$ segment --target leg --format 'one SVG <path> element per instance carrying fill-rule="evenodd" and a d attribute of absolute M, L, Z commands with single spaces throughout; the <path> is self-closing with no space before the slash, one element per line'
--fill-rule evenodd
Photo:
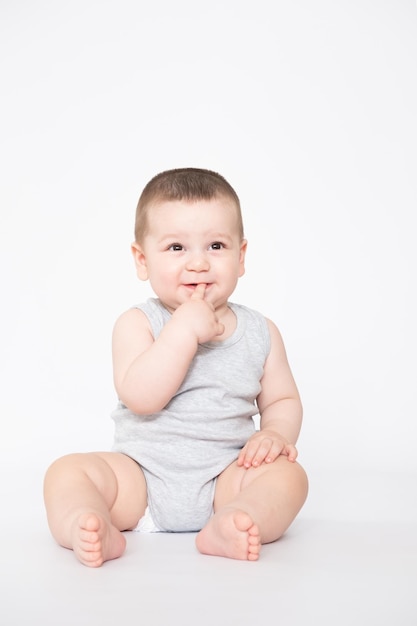
<path fill-rule="evenodd" d="M 274 463 L 268 464 L 264 463 L 258 468 L 243 469 L 234 462 L 218 477 L 216 488 L 214 506 L 214 514 L 206 525 L 197 535 L 196 542 L 198 549 L 203 553 L 245 560 L 258 560 L 261 544 L 277 540 L 291 524 L 307 498 L 308 484 L 306 475 L 300 464 L 289 462 L 286 456 L 280 456 Z"/>
<path fill-rule="evenodd" d="M 47 471 L 44 483 L 44 496 L 49 526 L 56 541 L 63 546 L 74 550 L 77 557 L 83 564 L 93 567 L 98 567 L 106 560 L 119 557 L 125 549 L 126 541 L 121 531 L 133 528 L 143 514 L 147 504 L 146 485 L 143 473 L 137 463 L 123 454 L 107 452 L 69 454 L 54 462 Z"/>

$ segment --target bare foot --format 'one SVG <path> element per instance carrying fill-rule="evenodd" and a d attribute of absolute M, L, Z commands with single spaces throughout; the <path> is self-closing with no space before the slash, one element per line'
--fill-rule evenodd
<path fill-rule="evenodd" d="M 79 561 L 85 565 L 91 567 L 98 567 L 102 565 L 104 561 L 118 558 L 124 552 L 126 545 L 126 540 L 122 533 L 106 520 L 94 513 L 80 515 L 74 525 L 72 539 L 72 548 Z"/>
<path fill-rule="evenodd" d="M 201 553 L 217 556 L 222 556 L 237 559 L 254 561 L 258 559 L 261 547 L 260 533 L 257 526 L 246 512 L 240 510 L 228 509 L 223 509 L 215 514 L 198 534 L 196 538 L 196 543 L 197 547 Z"/>

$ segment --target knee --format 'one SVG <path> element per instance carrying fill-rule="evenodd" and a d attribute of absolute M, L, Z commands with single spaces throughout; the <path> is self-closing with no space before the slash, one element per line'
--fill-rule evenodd
<path fill-rule="evenodd" d="M 306 472 L 302 466 L 297 462 L 290 462 L 287 457 L 282 455 L 274 463 L 275 468 L 277 473 L 277 477 L 279 477 L 279 484 L 284 483 L 287 487 L 288 491 L 297 496 L 298 500 L 303 503 L 307 498 L 309 487 L 308 477 Z"/>
<path fill-rule="evenodd" d="M 50 464 L 46 471 L 46 475 L 53 473 L 59 470 L 67 467 L 71 467 L 77 465 L 82 465 L 83 461 L 83 457 L 85 457 L 87 453 L 70 453 L 57 458 Z"/>
<path fill-rule="evenodd" d="M 295 478 L 294 479 L 299 490 L 299 492 L 302 497 L 303 501 L 305 501 L 307 497 L 309 489 L 309 483 L 307 474 L 303 467 L 297 462 L 290 464 L 293 465 Z"/>
<path fill-rule="evenodd" d="M 77 469 L 83 473 L 87 473 L 88 466 L 92 463 L 88 460 L 91 455 L 88 453 L 71 453 L 59 457 L 50 464 L 45 473 L 44 482 L 45 486 L 54 481 L 62 479 L 66 476 L 71 476 Z"/>

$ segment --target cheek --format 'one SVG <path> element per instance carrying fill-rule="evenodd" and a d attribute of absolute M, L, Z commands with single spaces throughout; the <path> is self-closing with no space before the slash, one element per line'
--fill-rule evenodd
<path fill-rule="evenodd" d="M 154 283 L 166 287 L 174 286 L 176 277 L 178 273 L 175 263 L 162 264 L 155 264 L 152 269 L 151 273 Z"/>
<path fill-rule="evenodd" d="M 230 276 L 237 277 L 241 276 L 244 270 L 244 263 L 238 258 L 234 258 L 232 261 L 231 259 L 227 269 L 227 270 Z"/>

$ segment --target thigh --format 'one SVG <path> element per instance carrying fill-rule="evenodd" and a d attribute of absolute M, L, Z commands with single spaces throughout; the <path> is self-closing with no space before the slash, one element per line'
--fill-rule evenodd
<path fill-rule="evenodd" d="M 147 505 L 147 491 L 145 477 L 138 463 L 126 455 L 121 453 L 113 452 L 97 452 L 96 454 L 100 459 L 104 461 L 112 473 L 116 482 L 117 491 L 116 496 L 110 510 L 112 522 L 115 526 L 121 530 L 129 530 L 135 527 L 140 519 L 143 515 Z"/>
<path fill-rule="evenodd" d="M 236 461 L 234 461 L 217 477 L 215 491 L 213 507 L 214 511 L 215 512 L 233 500 L 241 491 L 246 472 L 249 471 L 242 467 L 238 466 Z"/>
<path fill-rule="evenodd" d="M 247 469 L 237 465 L 236 461 L 227 467 L 217 478 L 214 502 L 214 510 L 215 512 L 232 501 L 236 498 L 257 480 L 256 490 L 264 484 L 275 485 L 274 490 L 281 492 L 294 489 L 294 493 L 299 491 L 304 493 L 307 483 L 305 473 L 301 466 L 297 463 L 290 462 L 286 456 L 281 455 L 274 462 L 269 464 L 265 463 L 256 468 L 251 468 Z M 262 476 L 267 480 L 258 481 Z"/>

